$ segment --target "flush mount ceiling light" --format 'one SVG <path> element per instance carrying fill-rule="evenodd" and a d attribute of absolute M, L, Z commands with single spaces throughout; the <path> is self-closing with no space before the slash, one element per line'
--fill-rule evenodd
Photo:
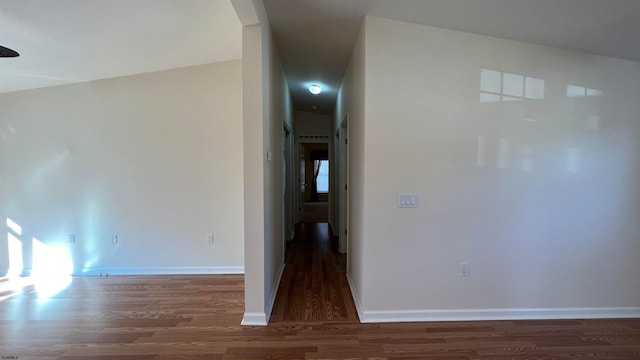
<path fill-rule="evenodd" d="M 315 84 L 309 86 L 309 92 L 315 95 L 320 94 L 322 90 L 320 86 Z"/>
<path fill-rule="evenodd" d="M 0 47 L 0 57 L 18 57 L 19 55 L 19 53 L 11 49 L 1 46 Z"/>

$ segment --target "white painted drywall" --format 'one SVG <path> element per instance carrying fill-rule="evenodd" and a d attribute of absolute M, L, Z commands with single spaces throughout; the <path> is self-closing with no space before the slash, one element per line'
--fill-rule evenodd
<path fill-rule="evenodd" d="M 285 121 L 293 130 L 293 120 L 289 92 L 280 61 L 271 37 L 269 25 L 245 26 L 243 30 L 243 91 L 245 195 L 245 310 L 243 325 L 267 325 L 284 265 L 284 211 L 283 207 L 282 170 L 282 133 Z"/>
<path fill-rule="evenodd" d="M 350 254 L 351 274 L 365 314 L 370 320 L 417 319 L 412 315 L 438 316 L 438 311 L 498 309 L 497 314 L 528 314 L 521 309 L 542 309 L 542 316 L 570 316 L 575 309 L 590 309 L 586 315 L 623 314 L 614 309 L 631 309 L 631 314 L 640 314 L 640 289 L 637 278 L 640 271 L 640 223 L 637 218 L 640 211 L 640 67 L 638 63 L 377 18 L 365 19 L 365 117 L 351 112 L 352 247 Z M 397 193 L 416 193 L 420 203 L 417 209 L 398 209 Z M 458 262 L 470 263 L 470 277 L 458 278 Z"/>
<path fill-rule="evenodd" d="M 304 135 L 311 136 L 333 136 L 333 127 L 332 125 L 333 121 L 332 117 L 328 115 L 301 111 L 295 111 L 295 116 L 296 136 Z"/>
<path fill-rule="evenodd" d="M 70 254 L 77 274 L 99 270 L 119 272 L 199 272 L 221 267 L 234 267 L 241 271 L 243 264 L 242 111 L 241 60 L 41 89 L 1 94 L 0 141 L 2 145 L 0 184 L 3 190 L 0 208 L 3 225 L 7 216 L 23 227 L 21 240 L 28 244 L 34 238 Z M 206 233 L 214 233 L 214 245 L 206 244 Z M 76 245 L 68 245 L 68 234 L 76 234 Z M 6 250 L 6 230 L 1 238 L 0 249 Z M 112 244 L 111 234 L 118 234 L 118 245 Z M 3 255 L 0 268 L 8 265 Z M 27 256 L 26 265 L 31 265 L 31 258 Z"/>
<path fill-rule="evenodd" d="M 267 190 L 265 194 L 265 252 L 265 290 L 267 294 L 267 321 L 274 303 L 281 275 L 284 268 L 284 244 L 289 235 L 285 235 L 284 213 L 283 172 L 283 151 L 282 134 L 285 121 L 290 128 L 294 129 L 293 114 L 288 86 L 278 53 L 269 30 L 266 47 L 269 51 L 269 97 L 269 117 L 265 118 L 266 128 L 264 136 L 267 147 L 272 153 L 272 159 L 267 161 L 265 165 L 265 185 Z"/>
<path fill-rule="evenodd" d="M 267 323 L 265 309 L 266 305 L 265 276 L 265 221 L 264 216 L 265 202 L 264 167 L 266 155 L 264 136 L 264 125 L 263 68 L 264 56 L 262 27 L 257 25 L 243 27 L 243 142 L 244 156 L 243 160 L 244 172 L 244 224 L 245 252 L 245 311 L 243 323 Z"/>
<path fill-rule="evenodd" d="M 363 257 L 366 253 L 367 234 L 369 230 L 364 222 L 363 213 L 365 206 L 364 188 L 365 144 L 365 94 L 365 41 L 366 35 L 363 29 L 357 39 L 350 61 L 337 97 L 334 126 L 337 130 L 348 115 L 349 136 L 348 145 L 349 167 L 347 177 L 349 199 L 347 208 L 348 224 L 347 273 L 355 299 L 358 304 L 357 296 L 363 291 L 364 261 Z M 345 222 L 340 221 L 340 235 L 344 234 Z"/>

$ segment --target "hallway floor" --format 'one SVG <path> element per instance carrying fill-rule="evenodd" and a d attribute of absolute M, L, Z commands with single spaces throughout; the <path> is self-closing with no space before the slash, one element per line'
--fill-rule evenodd
<path fill-rule="evenodd" d="M 301 214 L 302 222 L 305 223 L 328 223 L 328 202 L 324 201 L 325 202 L 305 202 L 303 210 Z"/>
<path fill-rule="evenodd" d="M 271 317 L 270 323 L 294 321 L 307 321 L 358 320 L 357 315 L 346 277 L 346 256 L 337 252 L 337 239 L 331 235 L 328 223 L 304 223 L 296 225 L 296 235 L 288 246 L 286 253 L 286 264 Z"/>

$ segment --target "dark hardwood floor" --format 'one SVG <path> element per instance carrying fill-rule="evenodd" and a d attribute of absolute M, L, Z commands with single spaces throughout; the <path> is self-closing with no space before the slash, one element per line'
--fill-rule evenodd
<path fill-rule="evenodd" d="M 346 257 L 338 252 L 337 239 L 332 236 L 327 223 L 304 223 L 296 225 L 296 235 L 288 246 L 286 251 L 285 270 L 281 280 L 271 317 L 271 322 L 276 323 L 284 321 L 325 321 L 346 320 L 357 321 L 358 319 L 346 276 Z"/>
<path fill-rule="evenodd" d="M 29 278 L 8 279 L 0 277 L 0 359 L 39 360 L 99 360 L 238 359 L 363 359 L 496 360 L 556 360 L 579 359 L 640 360 L 640 319 L 454 322 L 364 324 L 352 320 L 334 321 L 277 321 L 266 327 L 240 326 L 244 305 L 243 277 L 239 275 L 187 275 L 181 276 L 145 276 L 75 277 L 69 286 L 48 298 L 39 295 Z"/>
<path fill-rule="evenodd" d="M 326 223 L 328 220 L 328 201 L 318 201 L 316 202 L 305 202 L 303 205 L 303 211 L 301 212 L 301 216 L 302 222 L 307 223 Z"/>

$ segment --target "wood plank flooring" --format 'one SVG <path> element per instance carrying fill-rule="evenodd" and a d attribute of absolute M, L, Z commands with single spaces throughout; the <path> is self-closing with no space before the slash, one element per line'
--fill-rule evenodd
<path fill-rule="evenodd" d="M 305 202 L 301 214 L 301 218 L 302 222 L 309 223 L 326 223 L 328 220 L 328 202 Z"/>
<path fill-rule="evenodd" d="M 280 283 L 270 322 L 275 323 L 286 321 L 325 321 L 346 320 L 357 321 L 358 319 L 346 276 L 346 256 L 338 252 L 337 239 L 331 235 L 328 223 L 303 223 L 296 226 L 296 235 L 289 245 L 286 252 L 285 269 Z"/>
<path fill-rule="evenodd" d="M 243 277 L 239 275 L 190 275 L 186 276 L 145 276 L 75 277 L 67 288 L 47 298 L 40 296 L 28 278 L 11 279 L 0 278 L 0 359 L 39 360 L 85 360 L 254 359 L 379 359 L 399 360 L 414 359 L 445 360 L 555 360 L 579 359 L 640 360 L 640 319 L 455 322 L 362 324 L 355 321 L 307 321 L 295 322 L 279 321 L 266 327 L 240 327 L 244 305 Z"/>

